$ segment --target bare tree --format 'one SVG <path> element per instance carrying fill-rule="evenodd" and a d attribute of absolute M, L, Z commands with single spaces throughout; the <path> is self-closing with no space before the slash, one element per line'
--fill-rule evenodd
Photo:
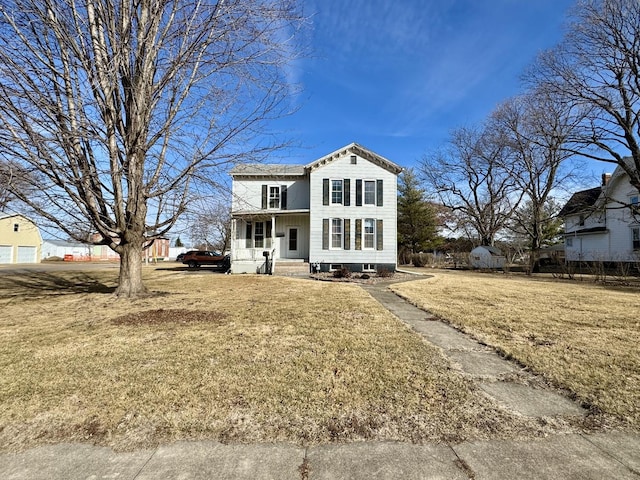
<path fill-rule="evenodd" d="M 575 176 L 574 165 L 567 162 L 574 154 L 565 148 L 578 123 L 582 120 L 582 110 L 565 103 L 543 91 L 534 91 L 527 94 L 512 98 L 497 108 L 492 114 L 489 122 L 490 128 L 499 133 L 510 151 L 507 160 L 516 173 L 514 180 L 523 193 L 527 201 L 526 209 L 521 211 L 524 215 L 514 215 L 513 220 L 518 232 L 527 236 L 530 250 L 530 272 L 536 271 L 538 267 L 539 254 L 548 224 L 553 224 L 555 220 L 550 208 L 553 204 L 551 195 L 562 187 Z"/>
<path fill-rule="evenodd" d="M 576 5 L 564 40 L 555 48 L 541 55 L 527 76 L 527 80 L 539 89 L 545 90 L 555 97 L 584 110 L 586 114 L 572 134 L 568 146 L 573 143 L 572 151 L 592 159 L 617 164 L 629 175 L 632 185 L 640 190 L 640 54 L 640 3 L 636 0 L 583 0 Z M 630 154 L 632 162 L 627 162 L 623 159 Z"/>
<path fill-rule="evenodd" d="M 294 0 L 0 0 L 0 156 L 38 174 L 37 195 L 25 195 L 17 185 L 9 183 L 10 192 L 49 222 L 73 238 L 85 241 L 96 231 L 98 241 L 119 253 L 121 262 L 117 295 L 134 296 L 146 292 L 141 275 L 141 249 L 170 230 L 184 210 L 193 184 L 205 179 L 212 182 L 231 164 L 262 156 L 274 146 L 257 138 L 265 121 L 282 114 L 288 108 L 284 100 L 291 91 L 285 68 L 296 52 L 292 37 L 301 24 L 301 15 Z"/>
<path fill-rule="evenodd" d="M 215 202 L 201 202 L 203 206 L 193 208 L 188 213 L 188 230 L 191 241 L 195 245 L 204 243 L 209 248 L 216 249 L 223 253 L 230 248 L 231 232 L 231 211 L 230 202 L 219 201 Z"/>
<path fill-rule="evenodd" d="M 16 196 L 12 192 L 19 189 L 23 195 L 30 196 L 34 193 L 32 186 L 35 179 L 31 178 L 29 172 L 14 162 L 4 161 L 0 161 L 0 212 L 7 210 L 10 204 L 16 200 Z"/>
<path fill-rule="evenodd" d="M 438 198 L 439 202 L 453 212 L 457 219 L 457 227 L 465 231 L 470 238 L 478 237 L 483 245 L 493 245 L 497 234 L 505 227 L 513 212 L 517 207 L 522 196 L 518 189 L 513 173 L 507 166 L 506 156 L 510 154 L 505 141 L 487 129 L 460 128 L 453 132 L 447 148 L 440 152 L 423 158 L 420 167 L 420 172 Z"/>

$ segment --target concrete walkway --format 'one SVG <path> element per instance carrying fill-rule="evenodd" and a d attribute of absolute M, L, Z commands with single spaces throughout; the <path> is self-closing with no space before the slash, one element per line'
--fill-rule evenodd
<path fill-rule="evenodd" d="M 179 442 L 154 449 L 118 454 L 108 448 L 79 444 L 61 444 L 36 448 L 21 453 L 0 455 L 0 479 L 50 480 L 111 479 L 141 480 L 158 479 L 293 479 L 297 480 L 434 479 L 549 479 L 640 479 L 640 435 L 620 432 L 558 435 L 540 439 L 463 442 L 459 444 L 435 444 L 417 445 L 387 442 L 370 442 L 322 445 L 310 448 L 280 444 L 226 445 L 215 442 Z M 474 379 L 486 393 L 507 407 L 528 416 L 584 415 L 582 408 L 558 393 L 527 385 L 536 383 L 518 368 L 489 349 L 409 304 L 388 290 L 386 285 L 379 284 L 363 287 L 389 310 L 443 350 L 457 368 Z"/>
<path fill-rule="evenodd" d="M 579 405 L 560 394 L 545 388 L 536 388 L 531 385 L 543 385 L 542 380 L 525 371 L 512 362 L 504 359 L 492 349 L 481 344 L 447 324 L 436 320 L 433 316 L 407 302 L 387 288 L 388 284 L 378 284 L 363 287 L 380 303 L 432 343 L 440 347 L 455 367 L 476 381 L 482 390 L 503 406 L 522 415 L 533 417 L 547 417 L 585 415 L 586 411 Z"/>

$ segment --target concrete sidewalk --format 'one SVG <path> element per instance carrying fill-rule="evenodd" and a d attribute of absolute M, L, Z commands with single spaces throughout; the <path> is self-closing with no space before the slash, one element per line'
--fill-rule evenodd
<path fill-rule="evenodd" d="M 115 453 L 111 449 L 80 444 L 61 444 L 36 448 L 22 453 L 0 455 L 0 477 L 4 480 L 24 479 L 35 480 L 125 479 L 138 480 L 163 479 L 289 479 L 293 480 L 332 479 L 398 479 L 585 479 L 640 479 L 640 439 L 637 435 L 610 433 L 590 435 L 564 435 L 524 441 L 490 441 L 468 442 L 455 445 L 435 444 L 419 445 L 379 442 L 328 445 L 306 448 L 289 445 L 224 445 L 214 442 L 182 442 L 130 453 Z"/>
<path fill-rule="evenodd" d="M 305 448 L 301 446 L 278 444 L 226 445 L 215 442 L 179 442 L 154 449 L 118 454 L 108 448 L 79 444 L 61 444 L 36 448 L 21 453 L 0 455 L 0 479 L 128 479 L 135 480 L 162 479 L 280 479 L 312 480 L 319 479 L 475 479 L 640 479 L 640 435 L 621 432 L 591 434 L 568 434 L 525 440 L 478 441 L 456 444 L 428 444 L 420 445 L 386 442 L 370 442 L 323 445 Z M 559 393 L 545 388 L 530 375 L 458 331 L 442 323 L 393 294 L 384 283 L 362 287 L 388 309 L 431 342 L 439 346 L 455 367 L 478 383 L 485 393 L 507 408 L 526 416 L 543 417 L 585 415 L 581 407 Z"/>

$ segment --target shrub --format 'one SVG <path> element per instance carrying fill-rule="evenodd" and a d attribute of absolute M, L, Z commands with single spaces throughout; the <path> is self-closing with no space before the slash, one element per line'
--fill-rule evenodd
<path fill-rule="evenodd" d="M 336 278 L 350 278 L 352 275 L 351 271 L 346 267 L 342 267 L 341 269 L 338 269 L 333 272 L 333 277 Z"/>
<path fill-rule="evenodd" d="M 385 268 L 382 268 L 377 271 L 377 276 L 383 278 L 393 277 L 393 272 Z"/>
<path fill-rule="evenodd" d="M 429 262 L 430 264 L 430 254 L 418 253 L 411 256 L 411 260 L 412 264 L 416 267 L 425 267 Z"/>

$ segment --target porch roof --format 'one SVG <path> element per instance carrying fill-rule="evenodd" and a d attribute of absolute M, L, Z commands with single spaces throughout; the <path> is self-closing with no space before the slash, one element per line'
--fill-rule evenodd
<path fill-rule="evenodd" d="M 275 217 L 297 215 L 310 213 L 310 209 L 294 209 L 290 210 L 275 210 L 271 211 L 267 210 L 241 211 L 231 212 L 232 218 L 270 218 Z"/>

